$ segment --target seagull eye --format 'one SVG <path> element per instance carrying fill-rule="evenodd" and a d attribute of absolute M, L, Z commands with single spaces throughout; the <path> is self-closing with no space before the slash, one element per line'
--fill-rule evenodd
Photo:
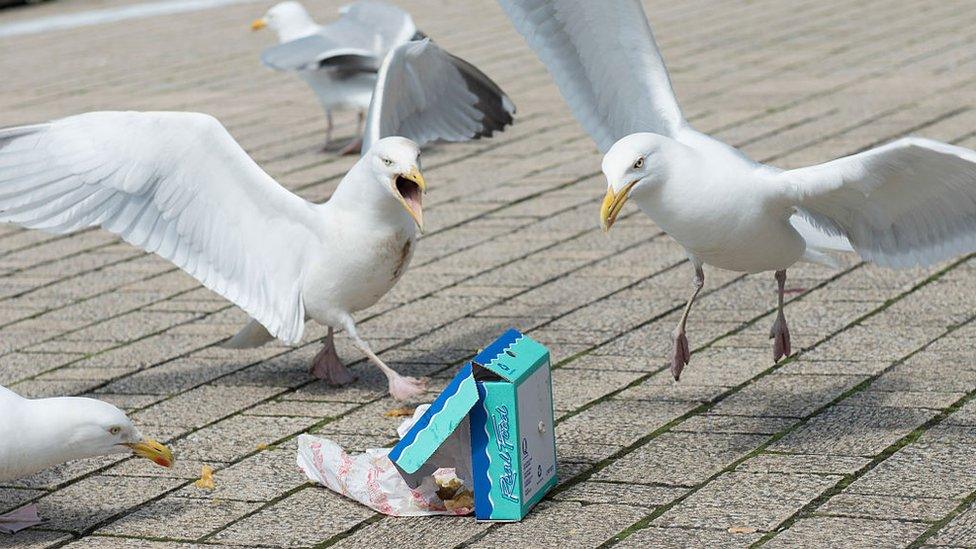
<path fill-rule="evenodd" d="M 117 435 L 121 432 L 122 428 L 118 426 L 114 426 L 110 428 L 109 427 L 108 432 L 112 435 Z"/>
<path fill-rule="evenodd" d="M 392 166 L 393 162 L 391 159 L 386 158 L 382 158 L 382 162 L 383 162 L 385 166 Z"/>
<path fill-rule="evenodd" d="M 636 160 L 636 161 L 633 165 L 633 169 L 639 169 L 643 167 L 644 163 L 644 158 L 642 157 Z"/>

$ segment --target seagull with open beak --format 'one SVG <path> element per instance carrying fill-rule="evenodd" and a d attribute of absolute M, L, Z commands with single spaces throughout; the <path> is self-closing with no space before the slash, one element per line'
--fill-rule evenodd
<path fill-rule="evenodd" d="M 345 330 L 355 346 L 386 375 L 390 394 L 401 401 L 424 393 L 425 381 L 400 375 L 381 360 L 358 334 L 352 314 L 376 304 L 405 273 L 423 224 L 422 198 L 427 186 L 420 167 L 420 147 L 412 140 L 395 136 L 374 139 L 325 204 L 310 203 L 278 184 L 255 163 L 217 120 L 204 114 L 173 112 L 93 112 L 32 126 L 0 129 L 0 220 L 62 233 L 98 224 L 130 243 L 168 259 L 206 286 L 239 306 L 254 320 L 225 344 L 231 348 L 256 347 L 277 338 L 288 345 L 300 342 L 308 318 L 329 327 L 324 347 L 312 362 L 311 373 L 335 386 L 349 383 L 355 378 L 338 358 L 333 339 L 334 330 Z M 54 184 L 62 200 L 46 200 Z"/>

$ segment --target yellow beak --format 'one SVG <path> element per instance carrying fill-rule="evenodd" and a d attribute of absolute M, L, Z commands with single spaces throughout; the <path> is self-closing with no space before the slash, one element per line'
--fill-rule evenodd
<path fill-rule="evenodd" d="M 264 18 L 254 20 L 251 24 L 251 30 L 254 31 L 260 30 L 266 27 L 267 23 Z"/>
<path fill-rule="evenodd" d="M 426 183 L 424 178 L 417 167 L 413 167 L 410 172 L 399 174 L 394 183 L 396 193 L 401 203 L 415 222 L 420 232 L 423 233 L 422 194 L 426 192 Z M 400 180 L 406 180 L 407 183 Z"/>
<path fill-rule="evenodd" d="M 152 439 L 146 439 L 137 443 L 124 444 L 132 449 L 133 453 L 138 456 L 148 459 L 164 467 L 171 467 L 174 460 L 172 452 L 168 447 Z"/>
<path fill-rule="evenodd" d="M 623 206 L 629 197 L 630 190 L 639 181 L 636 180 L 629 183 L 618 193 L 614 193 L 612 186 L 608 186 L 608 189 L 601 206 L 601 211 L 600 215 L 602 228 L 605 232 L 610 230 Z"/>

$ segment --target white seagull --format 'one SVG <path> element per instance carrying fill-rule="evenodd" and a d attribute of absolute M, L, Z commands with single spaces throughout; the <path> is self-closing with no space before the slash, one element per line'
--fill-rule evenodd
<path fill-rule="evenodd" d="M 0 385 L 0 481 L 9 481 L 25 477 L 52 466 L 70 461 L 112 454 L 129 453 L 151 460 L 164 467 L 171 467 L 173 460 L 173 454 L 166 446 L 143 436 L 124 413 L 113 405 L 91 398 L 69 397 L 27 399 Z M 29 505 L 0 516 L 0 533 L 10 533 L 40 523 L 35 506 Z"/>
<path fill-rule="evenodd" d="M 476 106 L 482 99 L 469 91 L 443 51 L 426 40 L 399 45 L 385 60 L 367 120 L 364 154 L 345 176 L 328 202 L 314 205 L 288 191 L 262 170 L 214 117 L 194 113 L 94 112 L 31 126 L 0 129 L 0 220 L 63 234 L 98 225 L 134 245 L 169 260 L 209 288 L 244 309 L 254 320 L 225 345 L 235 348 L 257 346 L 275 338 L 292 345 L 301 339 L 307 317 L 329 327 L 328 336 L 310 371 L 336 386 L 354 379 L 335 353 L 333 330 L 344 328 L 355 344 L 387 377 L 390 394 L 401 401 L 424 392 L 425 381 L 399 375 L 380 360 L 357 334 L 352 314 L 375 304 L 404 274 L 423 226 L 422 195 L 427 186 L 420 170 L 419 146 L 402 134 L 423 142 L 466 131 L 479 132 L 494 122 Z"/>
<path fill-rule="evenodd" d="M 976 151 L 925 139 L 908 138 L 816 166 L 785 171 L 753 161 L 733 147 L 691 128 L 680 112 L 664 64 L 639 1 L 537 0 L 499 0 L 511 20 L 548 68 L 576 118 L 605 154 L 601 167 L 609 185 L 600 211 L 603 227 L 608 231 L 629 198 L 684 248 L 695 271 L 693 292 L 672 335 L 671 372 L 677 380 L 690 355 L 684 328 L 691 305 L 704 284 L 703 264 L 746 273 L 774 271 L 778 287 L 778 312 L 769 336 L 774 340 L 774 362 L 790 354 L 790 335 L 783 311 L 783 294 L 787 268 L 801 260 L 831 264 L 825 252 L 853 248 L 863 259 L 888 267 L 924 266 L 976 249 Z"/>
<path fill-rule="evenodd" d="M 277 33 L 279 44 L 268 48 L 261 55 L 262 62 L 275 70 L 297 72 L 313 90 L 326 114 L 326 148 L 331 144 L 333 127 L 332 112 L 341 109 L 355 109 L 358 113 L 360 127 L 363 122 L 363 113 L 369 108 L 384 61 L 397 47 L 412 41 L 423 41 L 427 36 L 418 30 L 409 14 L 394 5 L 373 0 L 362 0 L 340 8 L 340 18 L 326 25 L 318 25 L 299 2 L 290 0 L 275 5 L 250 25 L 254 31 L 267 27 Z M 478 69 L 461 59 L 445 53 L 443 60 L 448 62 L 438 69 L 457 75 L 443 84 L 466 88 L 483 99 L 475 105 L 484 112 L 487 123 L 477 133 L 468 128 L 449 134 L 441 132 L 440 140 L 461 141 L 486 136 L 512 122 L 514 107 L 499 87 Z M 358 136 L 341 149 L 340 154 L 360 151 L 362 136 Z M 413 75 L 407 74 L 397 82 L 398 86 L 417 86 Z"/>

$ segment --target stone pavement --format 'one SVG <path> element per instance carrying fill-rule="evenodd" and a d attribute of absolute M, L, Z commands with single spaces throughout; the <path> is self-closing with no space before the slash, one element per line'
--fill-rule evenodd
<path fill-rule="evenodd" d="M 598 229 L 600 155 L 570 116 L 547 75 L 492 1 L 398 0 L 439 43 L 480 66 L 508 91 L 520 109 L 516 125 L 494 140 L 430 148 L 426 153 L 429 230 L 404 281 L 377 306 L 361 315 L 363 335 L 400 371 L 433 378 L 431 398 L 463 361 L 507 326 L 518 326 L 550 346 L 554 357 L 560 485 L 520 524 L 479 524 L 471 518 L 388 519 L 306 482 L 294 467 L 295 437 L 302 432 L 321 433 L 354 450 L 391 443 L 397 421 L 382 416 L 393 406 L 377 373 L 340 336 L 340 354 L 355 362 L 359 382 L 339 390 L 311 381 L 306 370 L 324 332 L 313 326 L 303 345 L 234 353 L 215 346 L 244 323 L 245 315 L 167 264 L 96 230 L 63 237 L 0 226 L 0 383 L 27 395 L 94 395 L 126 408 L 143 430 L 171 443 L 180 461 L 172 471 L 118 457 L 73 463 L 0 488 L 0 511 L 34 500 L 50 520 L 44 527 L 0 539 L 1 547 L 386 546 L 738 547 L 743 546 L 976 547 L 976 350 L 976 261 L 966 256 L 929 269 L 887 271 L 850 260 L 842 269 L 803 266 L 790 270 L 788 311 L 798 356 L 773 366 L 768 332 L 775 303 L 774 278 L 709 270 L 706 290 L 688 324 L 694 356 L 679 385 L 666 372 L 665 350 L 692 276 L 679 248 L 631 207 L 608 237 Z M 755 158 L 788 167 L 820 162 L 912 133 L 976 147 L 976 6 L 970 0 L 649 0 L 646 5 L 687 115 L 694 125 L 740 147 Z M 196 110 L 214 114 L 273 177 L 307 198 L 324 201 L 353 160 L 321 153 L 323 117 L 303 82 L 260 67 L 257 55 L 272 37 L 246 30 L 267 4 L 247 2 L 221 8 L 0 39 L 0 126 L 39 121 L 95 109 Z M 0 24 L 131 3 L 127 0 L 65 0 L 0 12 Z M 203 463 L 215 467 L 217 488 L 209 493 L 191 485 Z M 308 0 L 314 15 L 330 18 L 339 0 Z M 344 115 L 338 134 L 350 136 L 354 118 Z"/>

